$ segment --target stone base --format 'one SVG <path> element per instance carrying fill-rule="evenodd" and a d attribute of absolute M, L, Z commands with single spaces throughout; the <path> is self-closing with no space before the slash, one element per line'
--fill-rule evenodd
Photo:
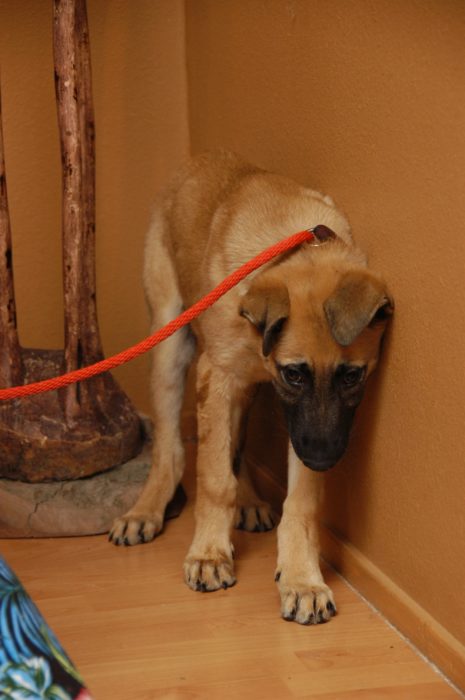
<path fill-rule="evenodd" d="M 114 519 L 128 510 L 135 502 L 147 478 L 151 461 L 151 440 L 147 433 L 141 452 L 133 459 L 111 470 L 82 479 L 34 484 L 0 478 L 0 537 L 52 537 L 90 535 L 108 532 Z M 183 488 L 179 486 L 174 498 L 167 508 L 166 518 L 175 517 L 182 511 L 186 498 Z"/>
<path fill-rule="evenodd" d="M 0 477 L 34 483 L 40 483 L 83 478 L 97 474 L 124 463 L 137 455 L 141 448 L 143 436 L 140 418 L 135 408 L 109 372 L 79 383 L 79 391 L 76 385 L 23 398 L 20 402 L 0 402 Z M 58 350 L 21 349 L 24 384 L 62 375 L 65 368 L 64 352 Z M 69 417 L 66 406 L 74 417 Z"/>

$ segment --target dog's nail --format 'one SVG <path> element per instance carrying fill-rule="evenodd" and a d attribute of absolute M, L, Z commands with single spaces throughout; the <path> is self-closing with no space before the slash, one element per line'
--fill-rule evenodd
<path fill-rule="evenodd" d="M 329 601 L 326 606 L 327 611 L 331 613 L 331 614 L 335 614 L 336 613 L 336 609 L 334 605 L 331 601 Z"/>
<path fill-rule="evenodd" d="M 281 571 L 278 571 L 275 575 L 275 582 L 279 582 L 281 575 Z"/>
<path fill-rule="evenodd" d="M 142 523 L 139 528 L 138 533 L 139 543 L 145 543 L 144 527 L 144 523 Z"/>
<path fill-rule="evenodd" d="M 296 612 L 295 608 L 289 613 L 284 613 L 283 615 L 283 619 L 285 619 L 287 621 L 294 621 Z"/>

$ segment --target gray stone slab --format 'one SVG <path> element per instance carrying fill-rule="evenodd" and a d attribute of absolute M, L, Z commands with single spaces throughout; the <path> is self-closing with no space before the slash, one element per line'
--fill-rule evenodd
<path fill-rule="evenodd" d="M 146 480 L 150 466 L 151 454 L 151 446 L 148 437 L 142 450 L 137 457 L 111 470 L 86 478 L 67 481 L 34 484 L 0 478 L 0 537 L 37 537 L 85 535 L 103 533 L 108 531 L 114 518 L 126 512 L 135 502 Z"/>

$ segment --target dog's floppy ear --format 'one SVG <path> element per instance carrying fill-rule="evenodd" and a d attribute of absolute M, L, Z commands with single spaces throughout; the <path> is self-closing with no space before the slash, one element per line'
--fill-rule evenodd
<path fill-rule="evenodd" d="M 240 306 L 239 313 L 254 325 L 263 336 L 262 352 L 265 357 L 269 355 L 289 314 L 289 297 L 287 287 L 282 283 L 257 280 L 252 285 L 243 298 Z"/>
<path fill-rule="evenodd" d="M 342 276 L 336 289 L 333 293 L 324 303 L 324 310 L 333 337 L 342 346 L 349 346 L 367 326 L 373 326 L 378 323 L 384 323 L 393 312 L 394 304 L 383 282 L 373 275 L 365 271 L 349 271 Z"/>

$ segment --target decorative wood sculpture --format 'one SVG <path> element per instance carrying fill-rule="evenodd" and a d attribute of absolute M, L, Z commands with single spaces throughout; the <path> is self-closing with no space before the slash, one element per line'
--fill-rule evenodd
<path fill-rule="evenodd" d="M 13 280 L 11 230 L 9 214 L 6 182 L 2 124 L 2 107 L 0 94 L 0 386 L 13 386 L 21 382 L 22 375 L 21 356 L 17 330 Z"/>
<path fill-rule="evenodd" d="M 17 330 L 13 280 L 11 232 L 8 210 L 0 105 L 0 385 L 6 387 L 39 380 L 95 362 L 103 357 L 97 319 L 95 271 L 95 153 L 89 41 L 85 0 L 54 0 L 53 42 L 54 46 L 55 79 L 63 172 L 63 262 L 65 325 L 65 351 L 24 349 L 20 347 Z M 62 390 L 0 405 L 0 476 L 34 482 L 56 479 L 73 479 L 99 472 L 128 461 L 140 451 L 142 437 L 139 417 L 128 399 L 111 375 L 107 374 L 82 383 L 72 385 Z"/>

